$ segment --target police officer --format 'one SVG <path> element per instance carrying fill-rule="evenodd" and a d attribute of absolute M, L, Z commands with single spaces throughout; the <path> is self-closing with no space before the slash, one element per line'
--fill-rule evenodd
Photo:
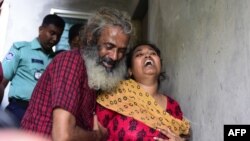
<path fill-rule="evenodd" d="M 4 59 L 2 63 L 3 73 L 4 78 L 1 83 L 2 86 L 6 87 L 9 81 L 11 82 L 9 92 L 9 103 L 5 110 L 11 113 L 16 119 L 18 125 L 19 125 L 28 105 L 32 92 L 38 80 L 42 74 L 46 67 L 50 62 L 54 55 L 52 47 L 58 43 L 61 37 L 65 24 L 64 20 L 60 17 L 56 15 L 48 14 L 50 15 L 45 16 L 43 20 L 42 24 L 39 28 L 39 33 L 38 37 L 34 39 L 30 42 L 24 41 L 18 42 L 14 42 L 8 53 Z M 3 95 L 0 96 L 3 97 Z"/>

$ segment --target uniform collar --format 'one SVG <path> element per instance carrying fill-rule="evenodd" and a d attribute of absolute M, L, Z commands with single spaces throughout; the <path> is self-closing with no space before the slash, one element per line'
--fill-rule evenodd
<path fill-rule="evenodd" d="M 42 49 L 42 47 L 40 43 L 37 38 L 36 38 L 32 40 L 31 45 L 32 43 L 31 48 L 34 49 Z"/>
<path fill-rule="evenodd" d="M 32 40 L 31 44 L 31 48 L 35 50 L 38 49 L 43 50 L 43 49 L 39 41 L 38 42 L 38 38 L 36 38 Z M 54 54 L 53 50 L 48 54 L 50 55 Z"/>

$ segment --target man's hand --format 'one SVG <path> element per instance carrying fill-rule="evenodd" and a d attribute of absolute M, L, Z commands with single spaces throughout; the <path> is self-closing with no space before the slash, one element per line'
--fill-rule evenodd
<path fill-rule="evenodd" d="M 98 140 L 103 141 L 101 140 L 105 140 L 107 137 L 107 129 L 104 127 L 99 123 L 96 115 L 94 115 L 94 123 L 93 130 L 97 132 Z"/>

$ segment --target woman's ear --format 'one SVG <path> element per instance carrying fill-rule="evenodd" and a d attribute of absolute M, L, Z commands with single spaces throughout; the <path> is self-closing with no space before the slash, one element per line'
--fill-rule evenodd
<path fill-rule="evenodd" d="M 128 77 L 130 78 L 132 76 L 132 72 L 130 68 L 128 70 Z"/>

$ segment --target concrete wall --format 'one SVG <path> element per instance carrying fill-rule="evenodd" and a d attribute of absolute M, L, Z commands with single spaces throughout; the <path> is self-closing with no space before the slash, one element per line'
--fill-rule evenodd
<path fill-rule="evenodd" d="M 194 141 L 223 141 L 223 124 L 250 124 L 250 54 L 250 0 L 149 0 L 149 31 L 148 36 L 149 40 L 157 44 L 161 49 L 164 57 L 166 70 L 169 76 L 169 82 L 164 82 L 163 90 L 168 91 L 172 97 L 179 101 L 185 116 L 192 122 L 193 136 Z"/>

